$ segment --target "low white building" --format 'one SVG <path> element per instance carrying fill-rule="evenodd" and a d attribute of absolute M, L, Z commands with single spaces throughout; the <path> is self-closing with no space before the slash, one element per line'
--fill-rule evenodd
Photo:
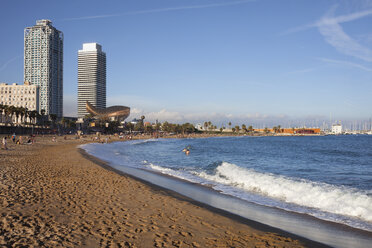
<path fill-rule="evenodd" d="M 9 85 L 6 83 L 0 83 L 0 105 L 6 105 L 10 106 L 27 108 L 28 111 L 32 111 L 35 110 L 39 113 L 39 86 L 35 85 L 30 85 L 32 84 L 26 81 L 23 85 L 19 85 L 16 83 Z"/>
<path fill-rule="evenodd" d="M 334 134 L 342 134 L 342 125 L 340 124 L 336 124 L 332 125 L 331 133 L 332 132 Z"/>
<path fill-rule="evenodd" d="M 195 125 L 195 128 L 200 131 L 204 131 L 204 126 L 203 128 L 202 124 L 199 123 Z"/>

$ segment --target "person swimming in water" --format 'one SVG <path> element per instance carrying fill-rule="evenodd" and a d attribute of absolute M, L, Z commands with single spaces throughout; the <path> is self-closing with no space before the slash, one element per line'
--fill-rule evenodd
<path fill-rule="evenodd" d="M 185 147 L 182 151 L 183 152 L 187 155 L 191 154 L 190 153 L 190 146 Z"/>
<path fill-rule="evenodd" d="M 190 150 L 190 146 L 185 147 L 182 151 L 183 152 L 187 152 L 185 151 Z"/>

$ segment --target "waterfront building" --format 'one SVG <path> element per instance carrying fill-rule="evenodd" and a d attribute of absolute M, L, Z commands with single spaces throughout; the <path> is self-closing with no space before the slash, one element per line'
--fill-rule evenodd
<path fill-rule="evenodd" d="M 140 122 L 142 121 L 139 119 L 134 118 L 132 121 L 130 121 L 131 124 L 136 125 Z"/>
<path fill-rule="evenodd" d="M 83 49 L 78 51 L 78 117 L 81 118 L 88 114 L 86 106 L 88 101 L 93 107 L 100 109 L 106 109 L 106 54 L 102 50 L 102 46 L 97 43 L 83 43 Z"/>
<path fill-rule="evenodd" d="M 35 26 L 25 28 L 24 33 L 24 81 L 28 81 L 33 85 L 39 86 L 39 111 L 44 110 L 46 115 L 53 114 L 60 118 L 63 114 L 63 33 L 52 26 L 52 22 L 49 20 L 38 20 Z"/>
<path fill-rule="evenodd" d="M 334 134 L 342 134 L 342 125 L 340 124 L 336 124 L 332 125 L 331 133 L 332 132 Z"/>
<path fill-rule="evenodd" d="M 39 86 L 35 85 L 31 85 L 27 80 L 23 85 L 19 85 L 15 83 L 9 85 L 6 83 L 0 83 L 0 104 L 5 105 L 17 107 L 22 107 L 30 111 L 35 111 L 33 110 L 39 111 Z M 18 123 L 22 120 L 18 119 Z"/>

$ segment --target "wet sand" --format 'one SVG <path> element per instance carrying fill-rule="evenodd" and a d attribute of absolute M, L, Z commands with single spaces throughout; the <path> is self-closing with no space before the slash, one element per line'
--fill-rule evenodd
<path fill-rule="evenodd" d="M 101 162 L 82 155 L 77 146 L 91 141 L 91 137 L 81 140 L 57 138 L 57 142 L 52 142 L 52 137 L 38 138 L 34 145 L 9 145 L 9 150 L 0 150 L 0 247 L 24 246 L 29 247 L 316 247 L 317 244 L 264 225 L 221 212 L 194 202 L 175 193 L 142 182 L 125 175 L 120 175 L 109 169 Z"/>

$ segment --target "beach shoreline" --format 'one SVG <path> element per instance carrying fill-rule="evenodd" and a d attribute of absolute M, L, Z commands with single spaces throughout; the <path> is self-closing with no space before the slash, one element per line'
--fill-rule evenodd
<path fill-rule="evenodd" d="M 180 194 L 184 198 L 196 205 L 204 207 L 221 214 L 226 214 L 231 217 L 232 216 L 243 222 L 247 220 L 252 223 L 258 223 L 278 229 L 286 231 L 282 235 L 294 234 L 298 237 L 303 237 L 309 240 L 313 240 L 334 247 L 346 248 L 351 247 L 358 247 L 362 248 L 368 246 L 372 239 L 372 233 L 366 230 L 360 229 L 343 224 L 315 217 L 310 214 L 298 212 L 294 212 L 263 204 L 263 205 L 241 199 L 241 198 L 227 194 L 215 189 L 209 185 L 199 184 L 180 177 L 158 171 L 140 167 L 138 169 L 135 165 L 127 166 L 122 164 L 117 159 L 113 161 L 102 153 L 96 153 L 95 151 L 101 150 L 109 153 L 110 149 L 115 149 L 115 154 L 121 149 L 125 150 L 125 146 L 120 148 L 120 143 L 107 146 L 108 150 L 99 144 L 85 145 L 81 147 L 84 154 L 94 160 L 106 169 L 114 171 L 119 174 L 128 175 L 133 178 L 153 187 L 167 191 L 176 196 Z M 310 247 L 319 247 L 319 244 L 315 245 L 314 244 Z M 136 141 L 129 144 L 139 144 Z M 111 162 L 105 162 L 106 159 Z M 104 161 L 100 160 L 101 156 Z M 83 150 L 87 148 L 87 152 Z"/>
<path fill-rule="evenodd" d="M 54 143 L 51 136 L 37 137 L 37 142 L 32 145 L 21 145 L 9 144 L 9 150 L 0 150 L 0 160 L 3 165 L 0 171 L 1 209 L 0 244 L 9 247 L 20 245 L 43 247 L 320 247 L 320 244 L 238 216 L 204 205 L 166 189 L 158 187 L 115 171 L 105 163 L 77 148 L 80 144 L 91 143 L 91 138 L 78 140 L 60 137 Z"/>

